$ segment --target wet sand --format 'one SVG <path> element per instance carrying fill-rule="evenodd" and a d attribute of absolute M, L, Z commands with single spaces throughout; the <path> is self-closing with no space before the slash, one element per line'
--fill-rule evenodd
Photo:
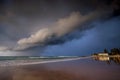
<path fill-rule="evenodd" d="M 87 59 L 83 60 L 68 61 L 60 62 L 50 63 L 40 64 L 32 65 L 18 66 L 0 67 L 0 80 L 120 80 L 120 65 L 112 64 L 111 65 L 106 63 L 107 62 L 101 62 L 95 61 L 91 59 Z"/>

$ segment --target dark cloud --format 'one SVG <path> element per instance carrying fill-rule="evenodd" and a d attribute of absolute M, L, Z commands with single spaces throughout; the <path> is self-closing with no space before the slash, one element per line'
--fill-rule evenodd
<path fill-rule="evenodd" d="M 113 18 L 107 21 L 101 23 L 101 22 L 94 23 L 94 25 L 95 27 L 91 29 L 84 32 L 84 36 L 82 38 L 76 39 L 71 40 L 73 41 L 67 42 L 65 44 L 50 46 L 48 46 L 43 55 L 53 55 L 51 56 L 56 55 L 80 55 L 80 56 L 84 55 L 88 55 L 96 52 L 100 52 L 104 50 L 106 47 L 109 51 L 109 49 L 117 47 L 120 47 L 120 42 L 119 44 L 120 39 L 120 35 L 119 32 L 120 28 L 119 25 L 120 21 L 120 17 L 116 18 Z"/>
<path fill-rule="evenodd" d="M 0 0 L 0 36 L 1 38 L 0 39 L 1 49 L 5 49 L 4 50 L 8 49 L 10 50 L 14 48 L 14 47 L 18 49 L 17 50 L 21 48 L 21 50 L 25 49 L 26 48 L 30 48 L 25 50 L 25 51 L 29 51 L 25 53 L 29 53 L 33 54 L 38 52 L 42 53 L 43 51 L 44 50 L 49 52 L 49 49 L 45 50 L 46 49 L 43 45 L 50 47 L 51 50 L 52 45 L 58 46 L 63 45 L 70 43 L 71 43 L 71 45 L 74 45 L 74 40 L 80 40 L 82 43 L 81 39 L 86 38 L 84 41 L 86 41 L 87 37 L 86 36 L 85 34 L 87 30 L 90 34 L 89 30 L 94 29 L 93 22 L 100 22 L 95 20 L 101 20 L 103 21 L 98 24 L 102 24 L 108 20 L 110 20 L 110 18 L 112 22 L 113 17 L 118 17 L 120 13 L 120 7 L 119 5 L 120 1 L 118 0 Z M 44 44 L 42 45 L 41 44 L 39 40 L 31 45 L 31 43 L 24 46 L 19 46 L 20 41 L 24 39 L 26 39 L 28 43 L 29 42 L 29 38 L 33 37 L 31 40 L 35 39 L 33 36 L 43 30 L 42 36 L 46 34 L 45 33 L 47 29 L 48 29 L 48 32 L 53 33 L 53 32 L 55 33 L 48 37 L 51 39 L 47 39 L 45 38 Z M 57 24 L 57 20 L 62 19 L 60 22 L 64 23 L 63 19 L 67 18 L 65 17 L 69 15 L 73 12 L 78 12 L 82 18 L 78 19 L 78 21 L 79 25 L 73 25 L 73 23 L 75 21 L 68 23 L 69 22 L 65 22 L 65 25 L 62 27 L 56 27 L 59 25 L 54 25 L 54 28 L 52 27 L 54 23 Z M 98 11 L 99 14 L 102 14 L 101 19 L 97 17 L 99 16 L 95 14 L 94 20 L 92 15 L 89 20 L 84 21 L 83 15 L 84 17 L 87 16 L 87 18 L 90 14 L 91 13 L 95 13 L 93 12 Z M 107 38 L 105 38 L 105 42 L 107 46 L 107 44 L 106 40 L 109 39 L 108 35 L 107 36 L 106 34 Z M 70 28 L 66 29 L 66 23 Z M 67 46 L 65 46 L 63 50 L 66 51 L 65 49 L 70 45 Z M 104 35 L 102 34 L 103 36 L 100 36 L 102 40 L 103 40 Z M 76 50 L 77 51 L 74 47 L 71 52 Z M 120 33 L 116 33 L 116 38 L 118 37 L 117 34 L 119 34 Z M 96 47 L 97 45 L 100 42 L 96 42 Z M 87 49 L 86 50 L 90 51 L 93 49 Z M 105 31 L 101 32 L 103 31 L 99 32 L 99 33 L 103 33 Z M 118 40 L 120 39 L 117 39 L 116 43 L 118 43 Z M 58 51 L 62 50 L 58 48 L 55 50 L 59 49 Z M 104 28 L 109 30 L 108 26 L 107 28 Z M 93 32 L 95 32 L 99 29 L 97 29 Z M 84 52 L 84 49 L 82 49 L 82 52 Z M 22 51 L 22 52 L 23 54 L 26 52 Z M 70 27 L 72 24 L 73 26 L 74 27 Z M 103 14 L 104 12 L 105 14 L 104 16 Z M 112 40 L 113 38 L 109 38 Z M 10 45 L 10 48 L 6 48 L 9 47 Z M 83 21 L 83 22 L 81 21 L 82 19 Z M 39 37 L 41 36 L 39 35 L 38 35 Z M 109 19 L 107 18 L 110 17 Z M 97 38 L 96 36 L 95 39 Z M 90 43 L 85 43 L 88 44 Z M 111 46 L 113 45 L 112 43 Z M 18 41 L 18 45 L 17 43 Z"/>

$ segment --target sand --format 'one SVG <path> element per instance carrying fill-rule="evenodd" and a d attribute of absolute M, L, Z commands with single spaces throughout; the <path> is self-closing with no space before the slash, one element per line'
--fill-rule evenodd
<path fill-rule="evenodd" d="M 112 65 L 107 64 L 104 62 L 99 62 L 91 60 L 76 60 L 74 61 L 57 62 L 53 63 L 39 64 L 30 65 L 18 66 L 12 66 L 0 67 L 0 80 L 120 80 L 119 73 L 120 75 L 120 65 L 110 64 Z"/>

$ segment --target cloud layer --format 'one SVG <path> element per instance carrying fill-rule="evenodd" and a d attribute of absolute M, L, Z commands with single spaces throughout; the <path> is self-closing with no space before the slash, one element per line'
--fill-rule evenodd
<path fill-rule="evenodd" d="M 6 47 L 0 46 L 0 51 L 4 51 L 8 50 L 8 47 Z"/>
<path fill-rule="evenodd" d="M 51 1 L 47 0 L 30 0 L 32 1 L 20 0 L 1 0 L 0 3 L 0 47 L 0 52 L 2 52 L 0 55 L 4 53 L 8 53 L 18 55 L 31 55 L 31 54 L 35 55 L 39 55 L 39 53 L 44 53 L 40 51 L 46 51 L 47 49 L 46 50 L 47 47 L 63 45 L 67 43 L 72 44 L 70 45 L 65 46 L 63 50 L 54 48 L 62 54 L 66 54 L 66 51 L 70 51 L 70 52 L 67 53 L 72 54 L 73 51 L 74 55 L 76 50 L 78 53 L 77 49 L 82 50 L 80 51 L 84 53 L 83 49 L 84 51 L 90 51 L 90 49 L 86 49 L 80 48 L 80 47 L 76 49 L 77 48 L 72 47 L 71 51 L 69 49 L 65 49 L 69 46 L 72 46 L 76 43 L 72 43 L 71 41 L 75 41 L 76 42 L 75 40 L 81 41 L 80 44 L 79 45 L 83 45 L 82 47 L 90 43 L 92 44 L 93 43 L 94 45 L 94 40 L 97 36 L 96 37 L 91 39 L 93 42 L 84 42 L 88 39 L 85 34 L 87 30 L 88 31 L 96 27 L 93 23 L 99 22 L 98 20 L 102 20 L 100 22 L 99 24 L 104 24 L 104 22 L 110 20 L 108 18 L 106 19 L 105 17 L 108 17 L 111 12 L 112 12 L 112 17 L 119 16 L 120 12 L 120 8 L 119 4 L 120 0 L 69 0 L 71 1 L 65 0 L 55 0 Z M 106 38 L 104 38 L 104 33 L 107 34 L 106 32 L 99 32 L 99 30 L 103 30 L 105 26 L 102 25 L 97 31 L 96 29 L 97 32 L 102 33 L 101 40 L 106 40 Z M 94 31 L 95 33 L 90 32 L 87 34 L 92 35 L 96 34 L 96 32 Z M 58 54 L 58 52 L 52 52 L 51 47 L 49 52 Z M 104 45 L 107 46 L 105 45 L 111 44 L 111 41 L 107 44 L 105 41 Z M 100 42 L 99 41 L 96 46 L 93 47 L 98 47 Z M 109 27 L 107 27 L 108 31 L 110 25 L 105 25 Z M 22 54 L 16 54 L 16 52 L 20 52 Z M 119 41 L 114 41 L 119 44 Z M 85 38 L 83 42 L 81 40 Z M 79 44 L 77 42 L 76 45 L 78 45 Z M 102 49 L 102 47 L 100 48 L 98 49 Z M 116 35 L 120 33 L 115 34 Z M 110 34 L 106 35 L 109 36 L 109 35 Z M 86 46 L 87 47 L 89 48 L 90 47 Z M 62 52 L 59 51 L 64 51 Z"/>
<path fill-rule="evenodd" d="M 45 46 L 47 45 L 56 43 L 56 44 L 60 42 L 61 39 L 62 41 L 62 38 L 66 36 L 66 35 L 71 33 L 78 29 L 82 31 L 83 30 L 88 27 L 84 26 L 83 28 L 83 25 L 101 17 L 106 14 L 107 11 L 95 11 L 90 13 L 89 13 L 85 15 L 81 15 L 81 13 L 79 12 L 72 12 L 69 16 L 59 19 L 51 25 L 48 25 L 48 27 L 43 28 L 39 30 L 33 34 L 30 35 L 30 37 L 24 38 L 22 38 L 17 41 L 17 45 L 15 47 L 11 48 L 1 48 L 1 52 L 3 50 L 11 49 L 12 50 L 23 50 L 33 47 L 40 45 L 38 46 Z M 64 38 L 63 41 L 64 42 L 65 42 Z"/>
<path fill-rule="evenodd" d="M 48 46 L 42 55 L 44 56 L 48 55 L 51 56 L 62 56 L 60 55 L 69 56 L 67 55 L 71 56 L 80 55 L 78 56 L 88 55 L 99 52 L 102 52 L 106 47 L 109 50 L 113 48 L 119 48 L 120 46 L 120 42 L 119 44 L 120 38 L 120 31 L 119 33 L 120 27 L 119 25 L 120 21 L 120 16 L 118 17 L 109 19 L 109 20 L 102 22 L 97 22 L 93 25 L 96 26 L 92 28 L 83 32 L 84 36 L 82 38 L 74 39 L 62 45 L 58 45 Z"/>
<path fill-rule="evenodd" d="M 87 14 L 89 15 L 84 15 L 84 16 L 79 13 L 81 12 L 74 12 L 72 13 L 68 16 L 64 18 L 60 19 L 51 25 L 53 27 L 48 28 L 44 28 L 39 30 L 35 33 L 31 35 L 31 36 L 27 38 L 23 38 L 21 39 L 17 42 L 18 44 L 18 46 L 16 50 L 22 48 L 20 49 L 24 49 L 35 46 L 35 45 L 39 45 L 42 46 L 47 45 L 47 43 L 54 41 L 59 38 L 63 36 L 72 32 L 78 28 L 81 29 L 83 29 L 82 25 L 88 22 L 94 20 L 92 19 L 98 18 L 98 16 L 102 15 L 96 11 L 94 12 Z"/>

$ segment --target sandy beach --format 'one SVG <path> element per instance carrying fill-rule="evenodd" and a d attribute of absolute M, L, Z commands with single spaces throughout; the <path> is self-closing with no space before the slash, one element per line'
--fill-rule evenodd
<path fill-rule="evenodd" d="M 105 63 L 107 62 L 98 62 L 91 59 L 85 59 L 81 60 L 67 61 L 51 63 L 39 64 L 27 65 L 21 66 L 23 65 L 19 66 L 12 66 L 0 67 L 0 80 L 120 80 L 119 73 L 120 75 L 120 66 L 118 65 L 112 64 L 110 65 Z"/>

